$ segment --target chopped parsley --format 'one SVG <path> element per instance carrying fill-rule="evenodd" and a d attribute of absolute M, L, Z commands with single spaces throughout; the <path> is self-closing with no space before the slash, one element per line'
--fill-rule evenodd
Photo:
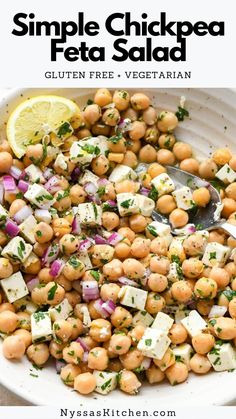
<path fill-rule="evenodd" d="M 36 230 L 36 234 L 38 237 L 42 237 L 42 233 L 39 229 L 37 232 Z"/>
<path fill-rule="evenodd" d="M 67 134 L 69 134 L 73 132 L 73 130 L 69 122 L 64 122 L 59 128 L 57 132 L 57 136 L 60 138 L 66 135 Z"/>
<path fill-rule="evenodd" d="M 82 150 L 88 153 L 88 154 L 92 154 L 99 155 L 100 153 L 100 148 L 97 146 L 95 146 L 91 144 L 85 144 L 82 146 L 80 146 Z"/>
<path fill-rule="evenodd" d="M 68 262 L 71 266 L 75 269 L 79 268 L 81 265 L 81 264 L 79 260 L 76 256 L 71 256 Z"/>
<path fill-rule="evenodd" d="M 210 252 L 209 259 L 209 260 L 216 259 L 216 252 Z"/>
<path fill-rule="evenodd" d="M 122 133 L 120 133 L 118 134 L 113 136 L 109 138 L 108 137 L 108 141 L 112 142 L 113 144 L 117 144 L 122 138 Z"/>
<path fill-rule="evenodd" d="M 43 312 L 38 312 L 34 313 L 34 316 L 33 316 L 36 322 L 38 322 L 45 319 L 45 313 Z"/>
<path fill-rule="evenodd" d="M 157 190 L 153 185 L 152 188 L 149 193 L 148 196 L 149 198 L 155 201 L 158 199 L 158 192 Z"/>
<path fill-rule="evenodd" d="M 159 236 L 158 235 L 154 227 L 150 225 L 146 227 L 148 228 L 147 229 L 150 233 L 151 234 L 155 237 Z"/>
<path fill-rule="evenodd" d="M 110 379 L 104 383 L 101 387 L 101 388 L 103 391 L 107 389 L 107 387 L 111 386 L 111 381 L 113 380 Z"/>
<path fill-rule="evenodd" d="M 152 339 L 146 339 L 145 342 L 146 347 L 147 346 L 151 346 L 152 342 Z"/>
<path fill-rule="evenodd" d="M 189 117 L 189 111 L 186 109 L 180 106 L 178 106 L 178 110 L 175 114 L 178 119 L 178 121 L 184 121 L 184 119 L 185 117 Z"/>
<path fill-rule="evenodd" d="M 48 300 L 53 300 L 57 289 L 58 287 L 57 283 L 55 283 L 50 289 L 48 292 Z"/>
<path fill-rule="evenodd" d="M 122 202 L 121 203 L 120 205 L 124 208 L 129 208 L 133 203 L 133 199 L 129 199 L 127 200 L 126 200 Z"/>
<path fill-rule="evenodd" d="M 92 270 L 91 269 L 90 273 L 93 278 L 98 282 L 100 277 L 100 275 L 98 271 Z"/>

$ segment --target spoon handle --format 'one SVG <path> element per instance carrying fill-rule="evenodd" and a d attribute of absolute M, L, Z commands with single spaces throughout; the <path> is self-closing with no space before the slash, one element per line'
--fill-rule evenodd
<path fill-rule="evenodd" d="M 236 226 L 226 222 L 224 222 L 218 226 L 220 227 L 220 228 L 227 232 L 231 236 L 235 239 L 236 239 Z"/>

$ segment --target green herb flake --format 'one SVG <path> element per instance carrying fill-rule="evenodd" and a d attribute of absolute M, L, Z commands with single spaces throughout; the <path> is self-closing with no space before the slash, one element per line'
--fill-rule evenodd
<path fill-rule="evenodd" d="M 178 106 L 178 110 L 175 114 L 178 119 L 178 121 L 184 121 L 185 117 L 189 117 L 189 111 L 186 109 L 180 106 Z"/>
<path fill-rule="evenodd" d="M 55 283 L 50 289 L 48 292 L 48 300 L 53 300 L 57 289 L 58 287 L 57 283 Z"/>

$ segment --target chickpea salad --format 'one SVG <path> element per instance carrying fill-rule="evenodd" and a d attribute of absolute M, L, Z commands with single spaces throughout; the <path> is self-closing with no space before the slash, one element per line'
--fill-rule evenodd
<path fill-rule="evenodd" d="M 125 90 L 99 89 L 81 111 L 74 102 L 65 98 L 49 95 L 27 99 L 10 114 L 5 137 L 0 144 L 0 334 L 3 341 L 1 348 L 3 356 L 10 360 L 20 360 L 25 355 L 36 368 L 46 368 L 49 357 L 55 361 L 55 371 L 65 385 L 84 395 L 95 392 L 105 395 L 117 388 L 131 395 L 137 394 L 145 381 L 151 385 L 157 385 L 165 380 L 172 385 L 183 383 L 191 373 L 200 375 L 215 371 L 230 371 L 236 369 L 236 240 L 219 229 L 208 231 L 189 223 L 190 213 L 210 204 L 211 196 L 207 187 L 192 190 L 190 185 L 176 187 L 165 166 L 172 165 L 205 179 L 218 189 L 222 200 L 221 216 L 236 225 L 236 156 L 227 147 L 213 151 L 211 158 L 200 162 L 194 157 L 191 146 L 175 138 L 175 128 L 189 116 L 182 99 L 175 114 L 165 109 L 158 113 L 145 93 L 130 94 Z M 152 220 L 153 209 L 168 217 L 169 225 Z M 172 229 L 177 229 L 178 235 L 171 234 Z"/>

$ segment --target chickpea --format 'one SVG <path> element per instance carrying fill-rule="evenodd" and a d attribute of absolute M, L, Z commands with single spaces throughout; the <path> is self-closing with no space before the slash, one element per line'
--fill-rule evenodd
<path fill-rule="evenodd" d="M 149 277 L 148 279 L 148 283 L 147 284 L 151 291 L 156 292 L 162 292 L 166 289 L 168 285 L 168 281 L 166 276 L 157 273 L 152 273 Z"/>
<path fill-rule="evenodd" d="M 110 152 L 117 153 L 125 153 L 126 151 L 126 145 L 125 140 L 123 137 L 114 143 L 111 141 L 109 141 L 107 145 L 109 149 Z"/>
<path fill-rule="evenodd" d="M 80 374 L 81 374 L 81 369 L 79 366 L 72 364 L 68 364 L 63 367 L 62 367 L 60 372 L 60 376 L 64 384 L 73 387 L 74 385 L 75 378 Z"/>
<path fill-rule="evenodd" d="M 62 352 L 64 348 L 67 345 L 64 343 L 59 343 L 53 340 L 51 340 L 49 345 L 49 349 L 50 355 L 54 357 L 56 359 L 62 359 Z"/>
<path fill-rule="evenodd" d="M 236 317 L 236 298 L 234 297 L 229 303 L 228 310 L 230 315 L 234 320 Z"/>
<path fill-rule="evenodd" d="M 210 278 L 216 281 L 218 287 L 220 288 L 224 288 L 229 284 L 230 280 L 230 276 L 228 272 L 225 269 L 214 266 L 211 270 L 210 274 Z"/>
<path fill-rule="evenodd" d="M 112 335 L 110 340 L 109 343 L 109 351 L 113 352 L 114 354 L 121 355 L 125 354 L 128 352 L 131 345 L 131 340 L 130 336 L 126 336 L 121 334 L 115 334 L 113 335 Z"/>
<path fill-rule="evenodd" d="M 74 204 L 79 204 L 84 203 L 87 195 L 83 188 L 80 185 L 76 184 L 71 187 L 69 197 L 70 195 L 71 203 Z"/>
<path fill-rule="evenodd" d="M 73 340 L 78 338 L 78 336 L 82 334 L 84 329 L 83 323 L 82 322 L 79 318 L 69 317 L 67 319 L 67 323 L 69 323 L 70 324 L 72 328 L 71 339 Z"/>
<path fill-rule="evenodd" d="M 115 190 L 117 194 L 129 192 L 127 193 L 136 193 L 137 191 L 137 183 L 133 182 L 135 181 L 129 180 L 128 179 L 120 182 L 117 182 L 115 185 Z"/>
<path fill-rule="evenodd" d="M 170 213 L 169 220 L 173 227 L 176 228 L 180 228 L 184 226 L 188 223 L 189 217 L 187 212 L 179 208 L 176 208 Z"/>
<path fill-rule="evenodd" d="M 163 297 L 156 293 L 152 292 L 149 292 L 147 298 L 145 308 L 145 310 L 151 314 L 156 314 L 161 311 L 162 311 L 165 306 L 165 300 Z"/>
<path fill-rule="evenodd" d="M 156 144 L 158 143 L 159 133 L 158 129 L 155 126 L 151 126 L 146 129 L 146 130 L 144 138 L 146 143 L 152 144 Z M 139 151 L 138 149 L 137 151 Z"/>
<path fill-rule="evenodd" d="M 174 299 L 181 303 L 185 303 L 191 299 L 192 295 L 192 291 L 189 285 L 186 281 L 181 280 L 172 284 L 171 289 L 172 294 Z"/>
<path fill-rule="evenodd" d="M 75 290 L 71 290 L 73 291 L 67 292 L 65 293 L 65 297 L 68 301 L 71 306 L 74 307 L 81 302 L 81 297 L 79 293 Z"/>
<path fill-rule="evenodd" d="M 150 106 L 150 100 L 148 96 L 142 93 L 137 93 L 133 95 L 132 95 L 131 99 L 130 99 L 132 107 L 137 111 L 142 111 L 146 109 Z"/>
<path fill-rule="evenodd" d="M 169 332 L 169 336 L 171 340 L 172 344 L 174 344 L 176 345 L 184 343 L 187 339 L 188 335 L 186 330 L 182 324 L 180 323 L 177 323 L 173 324 Z"/>
<path fill-rule="evenodd" d="M 57 209 L 60 213 L 61 212 L 71 207 L 71 201 L 70 196 L 67 196 L 67 194 L 65 194 L 63 190 L 60 190 L 55 193 L 54 197 L 56 200 L 56 201 L 53 205 L 53 207 Z"/>
<path fill-rule="evenodd" d="M 135 258 L 142 258 L 147 257 L 150 251 L 150 245 L 151 241 L 149 239 L 145 239 L 140 237 L 137 237 L 133 242 L 131 246 L 131 255 Z"/>
<path fill-rule="evenodd" d="M 8 359 L 20 359 L 24 355 L 26 347 L 24 341 L 19 336 L 15 336 L 11 335 L 13 336 L 6 337 L 3 342 L 2 348 L 3 352 L 3 355 Z"/>
<path fill-rule="evenodd" d="M 130 96 L 128 92 L 124 90 L 117 90 L 114 92 L 113 99 L 113 104 L 114 102 L 116 107 L 119 111 L 123 111 L 127 109 L 129 105 Z"/>
<path fill-rule="evenodd" d="M 218 338 L 224 340 L 230 340 L 235 338 L 236 336 L 236 323 L 235 319 L 223 317 L 219 317 L 215 319 L 214 330 L 215 333 Z"/>
<path fill-rule="evenodd" d="M 107 284 L 103 284 L 100 290 L 100 294 L 103 301 L 107 301 L 110 300 L 116 303 L 118 299 L 118 295 L 120 290 L 120 288 L 117 284 L 113 283 L 109 283 Z"/>
<path fill-rule="evenodd" d="M 4 232 L 0 230 L 0 246 L 4 246 L 7 242 L 7 236 Z"/>
<path fill-rule="evenodd" d="M 159 367 L 161 371 L 165 371 L 168 368 L 175 363 L 175 357 L 174 353 L 172 349 L 168 348 L 165 353 L 162 359 L 161 360 L 155 359 L 153 359 L 154 364 L 158 367 Z"/>
<path fill-rule="evenodd" d="M 108 171 L 109 167 L 109 161 L 106 156 L 102 155 L 98 156 L 99 157 L 94 158 L 91 164 L 92 170 L 97 176 L 101 176 L 105 174 Z"/>
<path fill-rule="evenodd" d="M 67 363 L 71 363 L 77 365 L 79 365 L 82 360 L 84 350 L 79 342 L 73 341 L 75 342 L 72 342 L 67 346 L 63 349 L 63 358 Z"/>
<path fill-rule="evenodd" d="M 9 144 L 7 140 L 2 138 L 1 137 L 0 144 L 0 151 L 3 152 L 1 151 L 6 151 L 10 153 L 10 154 L 14 154 L 13 153 Z"/>
<path fill-rule="evenodd" d="M 14 200 L 11 204 L 9 209 L 9 213 L 10 217 L 14 218 L 14 215 L 24 207 L 26 206 L 26 202 L 24 200 L 20 199 L 18 199 Z"/>
<path fill-rule="evenodd" d="M 212 156 L 213 161 L 218 165 L 222 166 L 226 164 L 231 160 L 232 156 L 231 152 L 226 148 L 220 148 L 214 152 Z"/>
<path fill-rule="evenodd" d="M 124 370 L 121 373 L 119 383 L 120 389 L 124 392 L 133 395 L 137 394 L 138 392 L 139 387 L 141 387 L 141 384 L 137 377 L 132 371 Z"/>
<path fill-rule="evenodd" d="M 38 279 L 39 277 L 40 284 L 46 284 L 54 280 L 54 278 L 50 273 L 50 268 L 44 268 L 40 270 L 38 274 Z"/>
<path fill-rule="evenodd" d="M 196 234 L 191 235 L 187 238 L 184 240 L 183 244 L 184 250 L 188 256 L 193 256 L 191 257 L 202 255 L 204 251 L 204 248 L 206 240 L 200 235 L 196 233 Z"/>
<path fill-rule="evenodd" d="M 224 269 L 229 273 L 230 277 L 231 278 L 235 276 L 236 276 L 236 266 L 234 262 L 230 262 L 228 263 L 224 266 Z"/>
<path fill-rule="evenodd" d="M 104 211 L 102 215 L 102 224 L 104 228 L 108 231 L 111 231 L 115 229 L 119 226 L 119 217 L 116 213 L 107 211 Z"/>
<path fill-rule="evenodd" d="M 166 165 L 173 165 L 175 161 L 175 157 L 173 153 L 169 150 L 165 149 L 161 149 L 157 151 L 157 160 L 159 164 Z"/>
<path fill-rule="evenodd" d="M 207 354 L 214 346 L 215 344 L 215 337 L 208 333 L 199 333 L 192 338 L 192 344 L 194 349 L 198 354 L 203 355 Z"/>
<path fill-rule="evenodd" d="M 174 135 L 170 134 L 162 134 L 159 138 L 158 142 L 161 149 L 172 149 L 174 145 L 176 140 Z"/>
<path fill-rule="evenodd" d="M 138 261 L 132 258 L 127 258 L 123 263 L 124 274 L 129 278 L 132 279 L 138 279 L 143 277 L 145 272 L 145 269 L 143 265 Z"/>
<path fill-rule="evenodd" d="M 32 338 L 31 334 L 28 330 L 22 329 L 19 329 L 15 330 L 14 334 L 12 335 L 17 336 L 24 342 L 25 348 L 32 344 Z"/>
<path fill-rule="evenodd" d="M 120 306 L 116 307 L 110 318 L 111 322 L 113 326 L 119 329 L 129 327 L 132 323 L 132 316 L 130 312 L 124 308 Z"/>
<path fill-rule="evenodd" d="M 13 304 L 7 302 L 5 303 L 0 304 L 0 313 L 4 312 L 5 311 L 9 311 L 15 313 L 15 306 L 14 308 Z M 1 319 L 1 315 L 0 317 Z M 0 329 L 1 331 L 1 327 Z"/>
<path fill-rule="evenodd" d="M 166 239 L 163 237 L 157 237 L 151 241 L 150 249 L 152 253 L 154 253 L 160 256 L 166 256 L 168 248 Z"/>
<path fill-rule="evenodd" d="M 132 345 L 136 345 L 141 339 L 143 337 L 145 330 L 145 326 L 141 323 L 139 323 L 127 334 L 131 337 Z"/>
<path fill-rule="evenodd" d="M 73 281 L 77 280 L 82 277 L 85 271 L 85 267 L 83 263 L 75 256 L 74 255 L 70 257 L 70 258 L 66 263 L 63 269 L 63 274 L 69 281 Z"/>
<path fill-rule="evenodd" d="M 227 186 L 227 189 L 226 187 L 225 191 L 227 198 L 233 199 L 236 200 L 236 182 L 234 182 Z"/>
<path fill-rule="evenodd" d="M 116 372 L 120 372 L 123 368 L 121 363 L 119 359 L 120 358 L 114 358 L 109 360 L 108 369 L 110 371 Z"/>
<path fill-rule="evenodd" d="M 178 120 L 175 114 L 171 112 L 167 111 L 162 111 L 158 116 L 158 120 L 157 124 L 158 128 L 161 132 L 167 133 L 171 132 L 176 128 L 178 124 Z"/>
<path fill-rule="evenodd" d="M 122 260 L 128 258 L 130 255 L 130 244 L 124 241 L 123 241 L 119 243 L 115 246 L 115 253 L 114 257 L 115 257 Z"/>
<path fill-rule="evenodd" d="M 199 163 L 196 159 L 192 158 L 186 158 L 180 162 L 180 169 L 190 173 L 194 175 L 198 175 L 199 167 Z"/>
<path fill-rule="evenodd" d="M 142 118 L 145 123 L 150 126 L 155 124 L 157 120 L 157 113 L 155 109 L 151 106 L 150 106 L 144 110 L 142 114 Z"/>
<path fill-rule="evenodd" d="M 100 347 L 96 347 L 91 350 L 90 351 L 88 355 L 88 366 L 89 368 L 101 371 L 106 370 L 108 365 L 109 360 L 107 350 L 104 348 Z"/>
<path fill-rule="evenodd" d="M 0 332 L 5 333 L 10 333 L 12 332 L 17 328 L 18 324 L 18 316 L 13 312 L 9 310 L 5 310 L 0 313 Z"/>
<path fill-rule="evenodd" d="M 43 145 L 41 144 L 36 144 L 34 145 L 30 145 L 27 147 L 25 156 L 32 162 L 35 164 L 35 161 L 37 164 L 42 161 L 43 157 Z"/>
<path fill-rule="evenodd" d="M 208 179 L 214 179 L 216 174 L 218 170 L 216 163 L 212 160 L 210 159 L 208 159 L 200 163 L 199 168 L 199 175 L 201 178 Z"/>
<path fill-rule="evenodd" d="M 95 390 L 96 386 L 96 379 L 94 375 L 90 372 L 86 372 L 76 376 L 74 379 L 74 389 L 80 393 L 81 394 L 86 395 L 93 392 Z"/>
<path fill-rule="evenodd" d="M 78 252 L 79 245 L 79 241 L 77 237 L 71 234 L 66 234 L 60 239 L 59 243 L 61 252 L 67 255 L 69 255 L 75 253 L 77 250 Z"/>
<path fill-rule="evenodd" d="M 176 362 L 176 363 L 169 367 L 166 371 L 166 376 L 172 386 L 173 385 L 179 384 L 185 381 L 188 377 L 188 368 L 184 363 L 180 362 Z"/>
<path fill-rule="evenodd" d="M 159 256 L 153 256 L 150 260 L 150 267 L 151 271 L 165 276 L 168 274 L 170 266 L 170 262 L 167 258 Z"/>
<path fill-rule="evenodd" d="M 172 195 L 163 195 L 157 200 L 156 207 L 159 212 L 163 214 L 167 215 L 173 212 L 176 208 L 176 203 Z"/>
<path fill-rule="evenodd" d="M 72 335 L 72 331 L 73 329 L 71 323 L 70 323 L 65 320 L 58 320 L 54 322 L 53 327 L 54 332 L 56 337 L 57 338 L 62 342 L 68 342 Z"/>
<path fill-rule="evenodd" d="M 236 211 L 236 201 L 234 201 L 234 199 L 229 198 L 225 198 L 222 200 L 223 208 L 221 213 L 224 218 L 228 218 L 232 213 Z"/>
<path fill-rule="evenodd" d="M 132 370 L 139 367 L 140 366 L 142 362 L 144 357 L 141 352 L 137 349 L 136 348 L 130 351 L 129 351 L 123 355 L 120 356 L 120 360 L 124 368 L 128 370 Z"/>
<path fill-rule="evenodd" d="M 100 105 L 99 107 L 96 103 L 87 106 L 84 111 L 84 115 L 85 119 L 88 123 L 92 125 L 100 119 L 101 115 L 101 110 Z"/>
<path fill-rule="evenodd" d="M 8 278 L 8 277 L 12 275 L 13 271 L 13 268 L 9 260 L 5 258 L 1 257 L 0 260 L 0 279 Z"/>
<path fill-rule="evenodd" d="M 71 226 L 69 222 L 66 219 L 62 218 L 57 218 L 52 220 L 52 226 L 55 236 L 59 238 L 71 232 Z"/>
<path fill-rule="evenodd" d="M 99 318 L 101 319 L 94 320 L 92 321 L 90 326 L 89 335 L 91 338 L 97 342 L 104 342 L 108 341 L 111 337 L 111 324 L 109 321 Z"/>
<path fill-rule="evenodd" d="M 196 282 L 194 289 L 194 293 L 196 297 L 200 299 L 207 298 L 211 299 L 215 298 L 215 297 L 217 293 L 217 283 L 214 279 L 202 277 L 203 278 L 198 279 Z"/>
<path fill-rule="evenodd" d="M 154 365 L 151 365 L 151 367 L 147 369 L 145 373 L 146 373 L 146 377 L 149 383 L 150 384 L 154 384 L 159 383 L 163 381 L 165 377 L 165 375 L 159 368 Z"/>
<path fill-rule="evenodd" d="M 148 163 L 152 163 L 156 161 L 157 157 L 157 153 L 154 147 L 149 144 L 148 144 L 141 148 L 141 149 L 139 153 L 139 159 L 141 162 Z"/>
<path fill-rule="evenodd" d="M 131 229 L 136 233 L 140 233 L 144 231 L 147 225 L 147 221 L 145 217 L 143 215 L 139 214 L 134 214 L 129 217 L 129 224 Z"/>
<path fill-rule="evenodd" d="M 5 173 L 9 172 L 10 169 L 13 164 L 13 160 L 12 156 L 9 152 L 5 151 L 1 151 L 0 154 L 0 173 Z"/>
<path fill-rule="evenodd" d="M 152 179 L 159 175 L 163 173 L 166 173 L 166 168 L 158 163 L 155 162 L 155 163 L 150 164 L 148 168 L 147 172 L 151 177 Z"/>
<path fill-rule="evenodd" d="M 192 149 L 190 145 L 182 142 L 176 142 L 173 148 L 173 152 L 176 158 L 180 161 L 184 160 L 188 158 L 191 158 L 192 154 Z"/>
<path fill-rule="evenodd" d="M 214 230 L 209 232 L 209 237 L 208 242 L 217 242 L 221 244 L 224 244 L 225 240 L 225 238 L 224 234 L 223 234 L 218 231 Z"/>
<path fill-rule="evenodd" d="M 202 187 L 193 191 L 193 199 L 197 206 L 202 207 L 206 207 L 206 206 L 210 201 L 211 197 L 210 193 L 208 189 L 204 187 Z"/>
<path fill-rule="evenodd" d="M 197 353 L 193 355 L 193 356 L 190 360 L 190 366 L 192 371 L 197 374 L 205 374 L 209 372 L 211 368 L 211 364 L 207 357 L 203 355 Z"/>
<path fill-rule="evenodd" d="M 130 107 L 128 108 L 123 112 L 122 111 L 122 116 L 124 119 L 128 118 L 132 122 L 136 121 L 138 118 L 138 112 L 134 109 Z"/>
<path fill-rule="evenodd" d="M 119 109 L 113 108 L 109 108 L 107 109 L 106 109 L 102 116 L 102 120 L 105 124 L 106 125 L 114 127 L 119 122 L 120 118 L 120 114 L 118 110 Z"/>
<path fill-rule="evenodd" d="M 51 226 L 44 222 L 40 222 L 36 227 L 35 229 L 34 236 L 36 241 L 41 244 L 49 242 L 51 240 L 52 240 L 54 232 Z"/>
<path fill-rule="evenodd" d="M 57 305 L 58 304 L 63 300 L 65 296 L 65 292 L 64 288 L 59 285 L 55 282 L 51 281 L 53 282 L 49 282 L 43 289 L 46 296 L 47 304 L 53 305 Z"/>
<path fill-rule="evenodd" d="M 204 267 L 203 262 L 196 258 L 190 258 L 185 260 L 184 260 L 182 265 L 183 275 L 189 278 L 197 278 L 203 271 Z"/>
<path fill-rule="evenodd" d="M 42 287 L 40 283 L 40 287 L 36 287 L 32 290 L 31 295 L 32 302 L 37 305 L 39 305 L 46 304 L 47 296 L 45 292 L 45 287 Z"/>
<path fill-rule="evenodd" d="M 122 164 L 130 167 L 134 169 L 138 164 L 138 162 L 136 154 L 132 151 L 129 150 L 125 152 L 124 157 L 121 162 Z"/>
<path fill-rule="evenodd" d="M 117 259 L 113 259 L 112 261 L 108 263 L 103 266 L 103 274 L 111 281 L 117 281 L 119 277 L 121 277 L 123 274 L 123 266 L 121 261 Z"/>
<path fill-rule="evenodd" d="M 236 157 L 234 154 L 229 161 L 229 166 L 232 168 L 230 169 L 236 170 Z"/>
<path fill-rule="evenodd" d="M 27 348 L 26 353 L 30 361 L 40 367 L 46 363 L 49 357 L 49 349 L 46 343 L 34 343 Z"/>
<path fill-rule="evenodd" d="M 109 90 L 104 88 L 101 88 L 100 90 L 99 88 L 95 94 L 94 99 L 94 103 L 101 107 L 103 107 L 111 103 L 112 101 L 112 96 Z"/>
<path fill-rule="evenodd" d="M 31 321 L 30 316 L 27 312 L 21 311 L 23 312 L 19 311 L 17 313 L 19 325 L 19 327 L 25 330 L 31 330 Z M 20 330 L 22 329 L 17 329 Z"/>

